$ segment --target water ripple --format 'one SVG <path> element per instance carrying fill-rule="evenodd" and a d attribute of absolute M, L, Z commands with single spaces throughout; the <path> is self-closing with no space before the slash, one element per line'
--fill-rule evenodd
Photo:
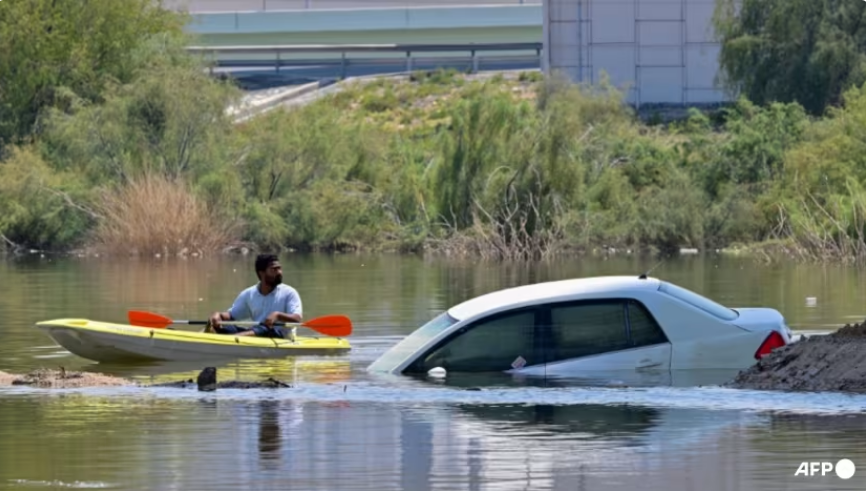
<path fill-rule="evenodd" d="M 647 388 L 564 387 L 544 388 L 494 388 L 471 390 L 419 385 L 411 388 L 379 386 L 368 383 L 350 384 L 318 384 L 302 385 L 289 389 L 221 389 L 215 392 L 200 392 L 194 389 L 133 387 L 111 387 L 64 389 L 44 389 L 22 386 L 0 389 L 0 395 L 68 394 L 73 393 L 97 396 L 129 398 L 190 399 L 253 401 L 265 399 L 317 402 L 373 403 L 400 406 L 419 404 L 477 404 L 548 405 L 559 406 L 592 404 L 598 405 L 717 410 L 734 410 L 746 412 L 768 412 L 794 414 L 834 414 L 838 415 L 862 413 L 866 407 L 866 395 L 852 395 L 836 393 L 808 393 L 756 391 L 716 387 L 694 388 L 661 387 Z"/>
<path fill-rule="evenodd" d="M 115 487 L 115 485 L 101 482 L 83 482 L 77 481 L 71 482 L 67 482 L 56 480 L 50 481 L 19 479 L 10 479 L 9 482 L 16 485 L 33 487 L 62 488 L 72 488 L 81 489 L 102 488 Z"/>

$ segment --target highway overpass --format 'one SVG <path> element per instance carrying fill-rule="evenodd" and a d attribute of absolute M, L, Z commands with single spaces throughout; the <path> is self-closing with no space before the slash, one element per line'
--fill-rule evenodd
<path fill-rule="evenodd" d="M 540 43 L 542 33 L 541 0 L 176 0 L 165 0 L 165 6 L 188 11 L 194 16 L 187 30 L 197 35 L 196 45 L 206 47 L 244 47 L 284 45 L 339 45 L 513 43 Z M 433 69 L 439 67 L 486 70 L 541 69 L 540 53 L 534 50 L 520 52 L 484 53 L 474 59 L 469 52 L 411 53 L 408 61 L 406 53 L 348 53 L 345 57 L 338 53 L 282 53 L 283 60 L 295 60 L 297 64 L 281 66 L 279 73 L 261 64 L 263 60 L 275 60 L 273 55 L 228 54 L 220 53 L 216 57 L 224 64 L 223 71 L 231 71 L 248 85 L 258 87 L 340 77 L 403 72 L 408 69 Z"/>
<path fill-rule="evenodd" d="M 193 13 L 232 12 L 305 10 L 392 8 L 472 6 L 487 5 L 541 5 L 542 0 L 164 0 L 164 5 L 168 8 L 178 10 L 185 10 Z"/>
<path fill-rule="evenodd" d="M 171 0 L 164 0 L 166 6 L 177 9 L 188 9 L 193 18 L 187 30 L 199 36 L 198 44 L 213 46 L 241 45 L 358 44 L 407 43 L 541 42 L 543 24 L 541 0 Z"/>
<path fill-rule="evenodd" d="M 520 61 L 503 53 L 478 62 L 479 69 L 541 68 L 548 72 L 559 71 L 575 81 L 597 83 L 605 72 L 614 84 L 625 90 L 631 104 L 672 104 L 677 105 L 714 104 L 732 99 L 716 85 L 719 45 L 713 38 L 710 20 L 715 0 L 543 0 L 446 0 L 166 0 L 167 7 L 190 10 L 194 18 L 188 30 L 198 35 L 200 46 L 247 46 L 323 44 L 393 44 L 543 43 L 544 48 L 536 62 L 520 52 Z M 290 55 L 300 63 L 282 68 L 280 78 L 293 77 L 300 82 L 344 73 L 333 69 L 333 56 Z M 407 59 L 393 61 L 401 54 L 379 55 L 367 65 L 350 63 L 349 75 L 404 71 Z M 428 53 L 410 63 L 416 68 L 433 67 L 447 59 Z M 468 56 L 446 64 L 459 68 L 473 65 Z"/>

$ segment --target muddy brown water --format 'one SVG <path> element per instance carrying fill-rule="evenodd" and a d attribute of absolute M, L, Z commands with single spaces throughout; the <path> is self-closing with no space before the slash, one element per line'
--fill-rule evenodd
<path fill-rule="evenodd" d="M 633 257 L 572 259 L 532 265 L 503 264 L 393 256 L 283 256 L 286 280 L 301 291 L 307 316 L 347 312 L 355 322 L 354 351 L 343 357 L 229 361 L 219 365 L 220 379 L 261 380 L 271 377 L 293 385 L 286 389 L 196 391 L 129 386 L 61 390 L 22 386 L 0 387 L 0 489 L 92 489 L 515 490 L 671 489 L 676 490 L 866 489 L 866 413 L 866 396 L 833 393 L 765 392 L 722 387 L 732 373 L 671 373 L 643 386 L 629 387 L 628 373 L 618 380 L 539 385 L 503 377 L 456 377 L 447 381 L 372 376 L 363 370 L 384 350 L 450 304 L 495 289 L 532 282 L 602 274 L 640 274 L 658 261 Z M 22 373 L 42 367 L 105 373 L 150 384 L 195 378 L 202 364 L 99 365 L 68 354 L 32 326 L 35 321 L 66 316 L 123 322 L 128 309 L 147 309 L 180 319 L 199 319 L 231 302 L 236 291 L 252 283 L 251 258 L 188 259 L 175 261 L 35 258 L 0 260 L 0 313 L 3 317 L 0 372 Z M 824 331 L 866 318 L 866 273 L 853 267 L 783 264 L 764 266 L 745 259 L 687 256 L 661 264 L 653 273 L 733 306 L 771 306 L 780 310 L 797 332 Z M 796 475 L 802 462 L 837 462 L 846 457 L 858 467 L 853 477 Z"/>

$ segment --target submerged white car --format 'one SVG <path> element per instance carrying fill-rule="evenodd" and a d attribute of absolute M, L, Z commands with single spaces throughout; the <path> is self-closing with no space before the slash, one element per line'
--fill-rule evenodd
<path fill-rule="evenodd" d="M 792 342 L 792 333 L 779 311 L 769 308 L 728 308 L 692 291 L 658 279 L 642 275 L 599 277 L 548 282 L 507 289 L 483 295 L 456 305 L 434 318 L 392 347 L 369 366 L 367 371 L 397 374 L 427 373 L 432 369 L 443 369 L 447 372 L 502 372 L 532 375 L 578 377 L 590 371 L 609 370 L 746 369 L 770 351 Z"/>

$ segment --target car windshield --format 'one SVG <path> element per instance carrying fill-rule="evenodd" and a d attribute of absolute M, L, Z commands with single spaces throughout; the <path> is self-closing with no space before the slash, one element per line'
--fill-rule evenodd
<path fill-rule="evenodd" d="M 660 291 L 679 299 L 691 305 L 722 319 L 730 321 L 738 318 L 739 314 L 735 311 L 694 292 L 667 282 L 662 282 L 659 288 Z"/>
<path fill-rule="evenodd" d="M 422 326 L 395 345 L 368 367 L 368 371 L 383 372 L 389 372 L 399 365 L 408 357 L 415 352 L 422 346 L 457 322 L 457 319 L 452 318 L 447 312 L 443 312 Z"/>

